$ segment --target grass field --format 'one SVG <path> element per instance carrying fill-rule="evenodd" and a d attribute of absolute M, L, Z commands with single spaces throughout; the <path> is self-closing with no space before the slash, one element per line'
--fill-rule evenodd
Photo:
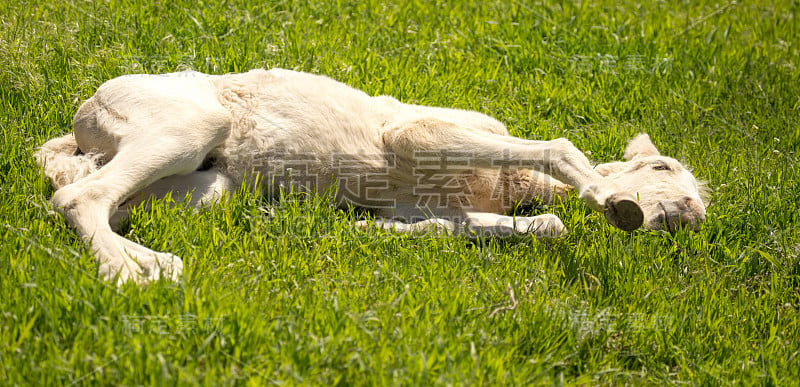
<path fill-rule="evenodd" d="M 797 151 L 800 146 L 800 2 L 728 2 L 464 2 L 292 1 L 255 5 L 245 1 L 210 2 L 82 1 L 23 1 L 0 2 L 0 142 L 0 385 L 142 384 L 477 385 L 556 384 L 742 384 L 795 385 L 800 383 L 800 186 Z M 548 244 L 529 239 L 468 241 L 464 238 L 401 235 L 351 229 L 355 215 L 329 208 L 322 200 L 265 202 L 247 195 L 202 213 L 162 205 L 136 212 L 124 233 L 130 240 L 183 257 L 186 268 L 182 282 L 116 287 L 97 280 L 97 265 L 74 231 L 48 208 L 52 189 L 33 162 L 31 153 L 48 138 L 68 132 L 75 109 L 104 81 L 122 74 L 167 72 L 188 69 L 214 73 L 237 72 L 259 67 L 282 67 L 325 74 L 373 94 L 390 94 L 405 102 L 479 110 L 500 119 L 518 136 L 540 139 L 567 137 L 598 162 L 620 159 L 627 139 L 639 132 L 648 132 L 663 153 L 682 160 L 713 189 L 707 220 L 699 233 L 620 232 L 576 198 L 542 210 L 558 214 L 571 233 Z"/>

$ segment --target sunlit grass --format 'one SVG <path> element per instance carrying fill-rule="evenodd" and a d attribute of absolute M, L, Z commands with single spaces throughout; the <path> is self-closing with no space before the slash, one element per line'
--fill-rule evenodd
<path fill-rule="evenodd" d="M 586 2 L 579 4 L 499 2 L 278 2 L 257 5 L 235 1 L 204 5 L 186 1 L 155 3 L 141 1 L 67 2 L 6 2 L 0 5 L 0 78 L 2 145 L 0 152 L 0 373 L 7 384 L 385 384 L 678 383 L 791 385 L 800 380 L 800 295 L 800 189 L 797 154 L 800 143 L 799 4 L 787 1 L 769 4 L 697 2 L 680 3 Z M 181 256 L 187 268 L 182 282 L 117 288 L 96 279 L 97 263 L 65 221 L 48 210 L 51 189 L 33 163 L 31 153 L 48 138 L 68 132 L 74 111 L 102 82 L 119 75 L 192 69 L 212 73 L 239 72 L 258 67 L 284 67 L 328 75 L 374 95 L 387 93 L 407 102 L 478 110 L 500 119 L 516 136 L 544 139 L 566 136 L 598 162 L 621 158 L 625 142 L 638 132 L 648 132 L 663 153 L 681 159 L 713 188 L 708 220 L 699 233 L 619 232 L 575 198 L 547 209 L 562 219 L 571 232 L 560 240 L 543 244 L 523 237 L 510 241 L 399 235 L 350 227 L 357 215 L 329 208 L 321 199 L 267 202 L 245 194 L 201 213 L 162 204 L 137 211 L 123 233 L 133 241 Z"/>

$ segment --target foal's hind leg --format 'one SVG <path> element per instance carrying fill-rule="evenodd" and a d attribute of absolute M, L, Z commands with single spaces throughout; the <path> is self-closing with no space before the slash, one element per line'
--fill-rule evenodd
<path fill-rule="evenodd" d="M 163 277 L 176 279 L 182 274 L 182 261 L 172 254 L 156 252 L 125 239 L 112 231 L 109 219 L 123 201 L 135 193 L 165 177 L 192 173 L 201 165 L 208 152 L 223 142 L 230 130 L 230 115 L 213 101 L 206 104 L 167 101 L 159 105 L 149 101 L 147 107 L 141 106 L 127 117 L 123 117 L 124 111 L 110 115 L 106 106 L 98 103 L 79 110 L 75 125 L 76 138 L 86 138 L 81 147 L 89 148 L 92 139 L 100 139 L 94 142 L 104 146 L 110 142 L 101 140 L 112 138 L 118 142 L 112 146 L 100 147 L 99 152 L 115 156 L 100 169 L 85 177 L 56 191 L 52 199 L 54 208 L 65 216 L 92 249 L 100 264 L 99 271 L 101 276 L 108 280 L 116 278 L 119 284 L 128 280 L 144 283 Z M 136 106 L 136 101 L 118 106 Z"/>
<path fill-rule="evenodd" d="M 112 214 L 123 200 L 136 191 L 169 173 L 176 167 L 191 168 L 191 160 L 183 160 L 174 156 L 179 152 L 163 152 L 172 156 L 160 158 L 160 162 L 150 163 L 151 155 L 142 155 L 132 149 L 127 150 L 123 149 L 104 167 L 90 175 L 56 191 L 52 199 L 54 208 L 65 216 L 76 229 L 81 237 L 92 249 L 100 264 L 99 274 L 105 279 L 110 280 L 118 276 L 118 284 L 130 280 L 144 283 L 165 276 L 172 279 L 178 278 L 182 271 L 182 263 L 179 258 L 169 254 L 155 252 L 128 240 L 113 232 L 109 220 Z"/>
<path fill-rule="evenodd" d="M 118 230 L 122 222 L 129 216 L 130 210 L 143 203 L 149 204 L 152 199 L 164 199 L 169 195 L 175 203 L 186 203 L 193 208 L 198 209 L 218 202 L 224 198 L 228 198 L 237 188 L 231 179 L 216 169 L 201 171 L 197 171 L 187 175 L 176 175 L 164 178 L 156 182 L 133 195 L 121 205 L 111 217 L 110 222 L 112 229 Z"/>

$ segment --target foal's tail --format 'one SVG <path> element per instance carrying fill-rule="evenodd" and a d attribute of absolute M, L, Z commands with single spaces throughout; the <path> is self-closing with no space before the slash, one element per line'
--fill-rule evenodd
<path fill-rule="evenodd" d="M 35 160 L 39 166 L 43 169 L 44 173 L 50 180 L 54 187 L 58 189 L 90 174 L 98 169 L 102 162 L 102 154 L 84 154 L 79 148 L 73 134 L 69 134 L 64 136 L 52 139 L 47 142 L 38 149 L 34 155 Z"/>

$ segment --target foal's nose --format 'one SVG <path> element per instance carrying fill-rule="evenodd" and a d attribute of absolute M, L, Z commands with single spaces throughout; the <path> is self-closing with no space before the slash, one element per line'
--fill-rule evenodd
<path fill-rule="evenodd" d="M 677 200 L 662 202 L 666 217 L 667 225 L 670 230 L 675 230 L 680 227 L 689 228 L 698 232 L 700 223 L 705 222 L 706 216 L 705 207 L 701 201 L 690 196 L 685 196 Z"/>
<path fill-rule="evenodd" d="M 701 222 L 705 221 L 706 215 L 705 206 L 701 201 L 690 196 L 683 196 L 679 201 L 684 209 L 682 210 L 692 213 L 697 221 Z"/>

